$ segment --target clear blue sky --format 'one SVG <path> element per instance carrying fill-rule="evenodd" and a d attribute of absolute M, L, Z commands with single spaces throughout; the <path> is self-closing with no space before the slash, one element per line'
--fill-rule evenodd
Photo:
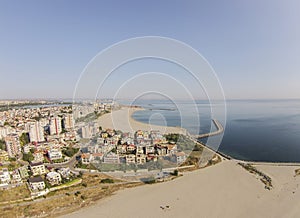
<path fill-rule="evenodd" d="M 246 1 L 242 0 L 214 1 L 167 1 L 83 1 L 72 0 L 30 1 L 0 0 L 0 98 L 64 98 L 71 97 L 77 80 L 81 72 L 90 59 L 103 49 L 121 40 L 133 37 L 151 35 L 170 37 L 184 42 L 190 45 L 200 52 L 211 64 L 217 73 L 223 86 L 227 98 L 300 98 L 300 0 L 256 0 Z"/>

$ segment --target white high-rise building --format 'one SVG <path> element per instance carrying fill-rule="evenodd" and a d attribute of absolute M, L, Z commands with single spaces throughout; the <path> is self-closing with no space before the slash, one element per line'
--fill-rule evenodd
<path fill-rule="evenodd" d="M 88 125 L 81 128 L 82 139 L 83 138 L 89 138 L 93 135 L 92 134 L 90 130 L 90 126 Z"/>
<path fill-rule="evenodd" d="M 33 122 L 29 123 L 29 134 L 30 142 L 41 142 L 45 140 L 44 137 L 44 131 L 43 127 L 42 127 L 40 122 L 36 121 L 37 122 Z"/>
<path fill-rule="evenodd" d="M 50 120 L 50 135 L 57 135 L 61 133 L 62 131 L 61 118 L 59 117 L 52 117 Z"/>
<path fill-rule="evenodd" d="M 73 114 L 67 114 L 64 118 L 64 126 L 66 129 L 70 129 L 74 128 L 74 123 Z"/>
<path fill-rule="evenodd" d="M 16 134 L 10 134 L 5 137 L 6 147 L 6 149 L 8 153 L 9 157 L 14 157 L 18 156 L 21 152 L 21 148 L 19 138 L 20 137 Z"/>

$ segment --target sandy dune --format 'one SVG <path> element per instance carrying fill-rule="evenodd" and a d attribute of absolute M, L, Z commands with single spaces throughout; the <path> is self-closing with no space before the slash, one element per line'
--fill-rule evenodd
<path fill-rule="evenodd" d="M 264 186 L 256 177 L 237 165 L 235 161 L 225 161 L 214 166 L 185 174 L 184 176 L 169 182 L 152 185 L 148 185 L 140 187 L 124 190 L 109 198 L 100 201 L 95 205 L 65 216 L 66 217 L 173 217 L 259 217 L 300 217 L 300 191 L 298 187 L 300 183 L 300 177 L 293 177 L 294 167 L 285 167 L 263 166 L 258 168 L 270 175 L 274 181 L 275 188 L 269 191 L 263 188 Z"/>

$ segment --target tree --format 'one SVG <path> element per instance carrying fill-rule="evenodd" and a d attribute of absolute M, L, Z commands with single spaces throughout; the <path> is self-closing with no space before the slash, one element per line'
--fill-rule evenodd
<path fill-rule="evenodd" d="M 27 133 L 22 133 L 22 135 L 20 137 L 20 142 L 21 146 L 23 146 L 29 143 L 29 134 Z"/>
<path fill-rule="evenodd" d="M 70 148 L 70 147 L 67 149 L 62 151 L 63 153 L 64 154 L 69 157 L 71 157 L 78 152 L 79 148 Z"/>
<path fill-rule="evenodd" d="M 6 150 L 6 144 L 4 140 L 0 140 L 0 149 L 5 150 Z"/>
<path fill-rule="evenodd" d="M 34 156 L 30 153 L 23 153 L 23 160 L 29 162 L 30 162 L 34 160 Z"/>

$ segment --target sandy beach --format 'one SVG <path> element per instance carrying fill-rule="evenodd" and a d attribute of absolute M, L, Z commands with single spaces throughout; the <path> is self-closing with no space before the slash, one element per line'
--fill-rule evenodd
<path fill-rule="evenodd" d="M 191 172 L 184 173 L 183 176 L 168 182 L 142 186 L 119 191 L 112 196 L 99 201 L 94 205 L 64 216 L 65 218 L 76 217 L 84 217 L 88 218 L 99 217 L 167 217 L 211 217 L 215 218 L 238 217 L 300 217 L 300 176 L 296 177 L 294 170 L 300 167 L 292 166 L 280 166 L 260 165 L 254 166 L 259 170 L 272 178 L 273 189 L 267 190 L 264 185 L 255 174 L 251 174 L 239 165 L 237 161 L 233 160 L 225 160 L 220 163 L 213 166 Z M 152 126 L 138 122 L 132 119 L 131 115 L 136 109 L 122 108 L 124 109 L 103 116 L 99 119 L 99 123 L 102 127 L 120 129 L 124 131 L 130 131 L 140 129 L 149 130 L 153 128 L 167 132 L 178 132 L 183 131 L 179 128 Z M 112 122 L 112 119 L 120 121 L 121 122 Z"/>
<path fill-rule="evenodd" d="M 148 130 L 146 131 L 154 130 L 158 130 L 163 133 L 180 133 L 184 134 L 186 130 L 179 127 L 174 127 L 160 126 L 142 123 L 137 121 L 132 118 L 132 114 L 137 111 L 139 110 L 143 110 L 142 108 L 138 108 L 122 107 L 122 109 L 114 111 L 111 113 L 105 114 L 98 119 L 98 122 L 100 126 L 105 129 L 108 128 L 112 129 L 121 130 L 124 132 L 134 132 L 138 130 Z"/>
<path fill-rule="evenodd" d="M 64 216 L 65 217 L 136 217 L 250 217 L 300 217 L 300 192 L 299 188 L 300 181 L 300 177 L 294 177 L 294 171 L 295 167 L 261 166 L 256 167 L 272 177 L 274 184 L 274 189 L 270 190 L 266 190 L 263 185 L 255 176 L 242 168 L 234 161 L 223 161 L 217 165 L 192 172 L 187 173 L 183 176 L 173 181 L 151 185 L 148 185 L 120 191 L 111 197 L 100 201 L 94 205 L 71 214 Z"/>

